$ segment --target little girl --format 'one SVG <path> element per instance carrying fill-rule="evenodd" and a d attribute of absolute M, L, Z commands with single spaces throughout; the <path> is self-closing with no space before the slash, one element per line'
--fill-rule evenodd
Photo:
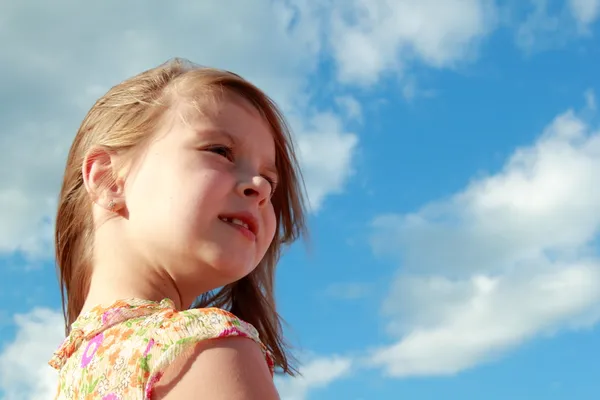
<path fill-rule="evenodd" d="M 293 375 L 274 301 L 274 270 L 284 244 L 289 244 L 305 232 L 303 193 L 292 142 L 284 120 L 274 103 L 260 89 L 233 73 L 201 67 L 176 59 L 117 85 L 96 102 L 83 121 L 69 153 L 58 208 L 55 237 L 67 337 L 50 362 L 61 376 L 56 399 L 278 399 L 272 379 L 274 368 Z M 200 295 L 198 308 L 189 309 Z"/>

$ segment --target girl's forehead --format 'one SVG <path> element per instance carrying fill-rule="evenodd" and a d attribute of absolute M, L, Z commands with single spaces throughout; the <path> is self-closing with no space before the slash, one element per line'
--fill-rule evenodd
<path fill-rule="evenodd" d="M 181 99 L 174 103 L 171 112 L 185 125 L 190 128 L 200 130 L 207 129 L 212 131 L 223 132 L 235 142 L 261 142 L 266 151 L 270 148 L 275 156 L 278 150 L 277 142 L 278 138 L 277 131 L 258 108 L 248 100 L 238 95 L 228 95 L 216 99 L 204 98 Z"/>
<path fill-rule="evenodd" d="M 217 96 L 207 93 L 201 93 L 194 96 L 181 97 L 175 100 L 170 109 L 186 120 L 191 122 L 206 121 L 206 119 L 215 120 L 224 119 L 232 114 L 242 113 L 253 118 L 259 119 L 270 127 L 270 125 L 260 110 L 248 100 L 239 95 L 233 94 L 221 94 Z"/>

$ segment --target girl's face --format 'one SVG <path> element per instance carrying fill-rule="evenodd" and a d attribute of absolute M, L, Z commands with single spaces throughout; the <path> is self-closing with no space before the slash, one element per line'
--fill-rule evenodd
<path fill-rule="evenodd" d="M 238 97 L 230 96 L 229 100 L 222 100 L 205 115 L 200 115 L 189 106 L 182 104 L 166 121 L 128 176 L 125 187 L 125 202 L 127 209 L 126 237 L 132 249 L 143 262 L 168 274 L 174 282 L 184 301 L 190 301 L 200 294 L 235 281 L 249 274 L 261 261 L 274 237 L 276 226 L 276 219 L 271 199 L 277 180 L 275 165 L 276 152 L 272 132 L 268 124 L 249 103 Z M 186 115 L 185 122 L 176 113 Z"/>

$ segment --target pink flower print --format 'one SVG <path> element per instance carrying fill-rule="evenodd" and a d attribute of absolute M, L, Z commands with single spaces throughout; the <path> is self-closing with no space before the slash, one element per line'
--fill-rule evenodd
<path fill-rule="evenodd" d="M 145 399 L 151 399 L 153 394 L 155 385 L 159 382 L 163 375 L 163 374 L 164 373 L 160 372 L 151 377 L 147 383 L 145 389 Z"/>
<path fill-rule="evenodd" d="M 81 368 L 85 368 L 91 361 L 101 344 L 103 340 L 103 335 L 104 334 L 100 333 L 91 340 L 90 340 L 83 354 L 81 364 Z"/>
<path fill-rule="evenodd" d="M 115 309 L 110 309 L 106 311 L 102 314 L 102 324 L 105 325 L 109 324 L 112 318 L 120 312 L 119 308 L 113 308 Z"/>
<path fill-rule="evenodd" d="M 148 355 L 148 354 L 155 342 L 153 338 L 151 338 L 143 354 L 144 357 Z"/>
<path fill-rule="evenodd" d="M 228 328 L 223 330 L 219 335 L 219 337 L 236 336 L 240 336 L 245 337 L 249 336 L 247 334 L 236 327 L 230 327 Z"/>
<path fill-rule="evenodd" d="M 119 399 L 116 394 L 112 393 L 113 394 L 109 394 L 103 397 L 102 400 L 119 400 Z"/>

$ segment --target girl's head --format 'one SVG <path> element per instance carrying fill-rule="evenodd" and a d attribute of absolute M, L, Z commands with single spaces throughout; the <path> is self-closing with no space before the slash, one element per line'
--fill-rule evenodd
<path fill-rule="evenodd" d="M 200 306 L 212 305 L 226 308 L 255 326 L 280 367 L 290 373 L 273 296 L 274 271 L 282 246 L 295 240 L 305 229 L 301 181 L 290 135 L 283 118 L 274 103 L 258 88 L 233 73 L 195 66 L 176 59 L 132 78 L 114 87 L 95 104 L 84 119 L 69 153 L 58 208 L 55 237 L 57 258 L 67 330 L 80 313 L 94 275 L 119 264 L 120 270 L 135 271 L 142 281 L 145 274 L 160 276 L 175 287 L 182 307 L 187 307 L 200 295 Z"/>

